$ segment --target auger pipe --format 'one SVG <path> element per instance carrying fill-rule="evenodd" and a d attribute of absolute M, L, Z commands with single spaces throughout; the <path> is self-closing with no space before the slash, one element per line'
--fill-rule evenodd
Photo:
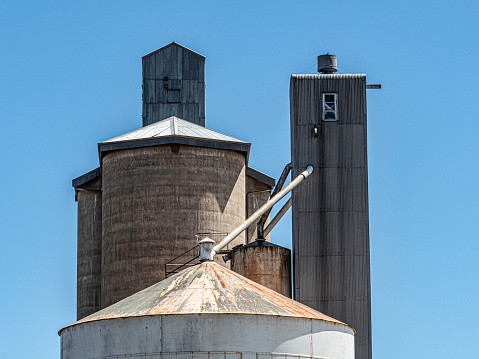
<path fill-rule="evenodd" d="M 292 163 L 288 163 L 283 170 L 283 171 L 278 181 L 271 194 L 271 197 L 274 197 L 282 188 L 286 180 L 289 173 L 293 167 Z M 270 209 L 263 214 L 257 224 L 257 234 L 259 239 L 263 239 L 267 235 L 265 234 L 264 233 L 264 226 L 269 214 L 271 210 L 272 209 Z"/>
<path fill-rule="evenodd" d="M 212 260 L 215 254 L 218 252 L 233 240 L 246 229 L 261 216 L 267 211 L 271 208 L 287 194 L 297 186 L 312 173 L 313 169 L 312 165 L 308 165 L 306 170 L 299 175 L 292 181 L 282 190 L 278 194 L 271 198 L 259 209 L 244 222 L 223 239 L 223 240 L 214 246 L 209 259 Z"/>
<path fill-rule="evenodd" d="M 264 230 L 264 237 L 266 237 L 281 219 L 284 215 L 289 209 L 292 205 L 292 199 L 291 196 L 288 200 L 278 212 L 276 215 L 267 226 Z"/>

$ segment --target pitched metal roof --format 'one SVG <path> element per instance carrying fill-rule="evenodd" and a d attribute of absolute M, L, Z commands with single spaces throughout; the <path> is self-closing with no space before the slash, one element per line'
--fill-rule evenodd
<path fill-rule="evenodd" d="M 101 176 L 101 169 L 102 168 L 98 167 L 72 180 L 72 187 L 77 188 L 86 183 L 100 176 Z"/>
<path fill-rule="evenodd" d="M 166 119 L 149 125 L 125 134 L 102 142 L 103 143 L 107 143 L 128 141 L 149 139 L 172 136 L 177 136 L 195 138 L 210 140 L 227 142 L 248 143 L 230 136 L 214 131 L 188 121 L 173 116 Z"/>
<path fill-rule="evenodd" d="M 108 307 L 82 319 L 72 325 L 93 321 L 120 318 L 156 315 L 189 314 L 247 314 L 294 317 L 322 320 L 347 325 L 280 294 L 214 262 L 204 262 L 185 270 Z"/>
<path fill-rule="evenodd" d="M 173 41 L 173 42 L 162 47 L 148 54 L 143 56 L 144 57 L 146 57 L 156 53 L 164 50 L 169 47 L 174 45 L 184 49 L 199 56 L 204 58 L 206 56 L 199 54 L 199 53 L 188 48 L 180 44 Z"/>
<path fill-rule="evenodd" d="M 259 171 L 251 167 L 247 167 L 246 170 L 246 175 L 251 177 L 261 182 L 262 182 L 271 188 L 275 186 L 275 180 L 274 178 Z"/>
<path fill-rule="evenodd" d="M 238 139 L 206 128 L 173 116 L 117 137 L 99 143 L 99 150 L 100 154 L 111 151 L 123 149 L 153 146 L 176 143 L 174 144 L 179 144 L 233 150 L 243 153 L 248 160 L 250 143 Z"/>

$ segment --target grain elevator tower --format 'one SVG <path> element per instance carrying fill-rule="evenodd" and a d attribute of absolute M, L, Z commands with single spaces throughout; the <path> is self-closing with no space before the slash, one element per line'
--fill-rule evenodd
<path fill-rule="evenodd" d="M 368 359 L 372 358 L 371 343 L 371 313 L 368 196 L 366 87 L 366 76 L 362 74 L 336 74 L 336 55 L 318 56 L 318 74 L 306 75 L 292 75 L 290 85 L 291 136 L 293 177 L 298 175 L 309 163 L 314 166 L 312 178 L 293 192 L 293 250 L 294 272 L 294 299 L 356 328 L 355 351 L 357 359 Z"/>
<path fill-rule="evenodd" d="M 173 42 L 149 54 L 142 57 L 143 85 L 143 108 L 142 112 L 143 126 L 146 126 L 169 117 L 174 116 L 205 127 L 205 57 L 179 44 Z"/>
<path fill-rule="evenodd" d="M 268 194 L 275 183 L 274 179 L 248 166 L 251 143 L 205 128 L 205 57 L 183 46 L 173 42 L 143 57 L 143 127 L 98 143 L 99 167 L 72 180 L 78 207 L 77 318 L 82 319 L 194 264 L 198 255 L 197 239 L 205 236 L 221 238 L 233 230 L 268 200 Z M 249 241 L 241 234 L 231 244 L 231 248 Z M 218 256 L 216 260 L 222 265 L 231 267 Z"/>

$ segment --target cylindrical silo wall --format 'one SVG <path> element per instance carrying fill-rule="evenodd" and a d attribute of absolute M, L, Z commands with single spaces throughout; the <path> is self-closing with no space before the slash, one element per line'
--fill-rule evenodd
<path fill-rule="evenodd" d="M 278 246 L 247 246 L 234 249 L 232 253 L 231 269 L 243 276 L 267 287 L 283 295 L 291 298 L 291 251 L 286 248 Z"/>
<path fill-rule="evenodd" d="M 325 358 L 336 359 L 354 359 L 354 330 L 343 324 L 305 318 L 261 315 L 235 314 L 204 314 L 193 314 L 131 317 L 87 322 L 65 328 L 61 332 L 61 348 L 62 358 L 75 359 L 103 358 L 160 359 L 235 359 L 239 358 L 248 359 L 264 358 L 313 359 Z"/>
<path fill-rule="evenodd" d="M 78 211 L 77 276 L 77 319 L 80 319 L 93 313 L 100 310 L 101 280 L 102 215 L 102 207 L 101 176 L 81 188 L 77 190 Z"/>
<path fill-rule="evenodd" d="M 235 151 L 181 145 L 165 145 L 116 151 L 106 154 L 102 161 L 103 193 L 102 297 L 102 308 L 110 305 L 164 279 L 165 275 L 164 264 L 196 246 L 197 242 L 194 234 L 201 233 L 230 232 L 244 221 L 245 211 L 245 156 Z M 237 238 L 230 246 L 244 243 L 244 235 Z M 186 262 L 185 257 L 177 261 Z"/>
<path fill-rule="evenodd" d="M 246 216 L 247 218 L 251 216 L 269 200 L 270 196 L 270 187 L 258 180 L 250 176 L 246 176 L 247 215 Z M 247 234 L 246 242 L 249 243 L 255 241 L 257 238 L 257 224 L 259 221 L 259 219 L 247 229 L 246 236 Z M 269 241 L 271 236 L 269 234 L 265 239 Z M 266 226 L 269 222 L 269 215 L 265 225 Z"/>

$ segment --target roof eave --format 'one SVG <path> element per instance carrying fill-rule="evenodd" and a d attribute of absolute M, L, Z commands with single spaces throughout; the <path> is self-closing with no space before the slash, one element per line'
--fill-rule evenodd
<path fill-rule="evenodd" d="M 247 166 L 248 163 L 251 144 L 246 142 L 241 143 L 237 142 L 231 142 L 188 137 L 176 136 L 169 136 L 167 137 L 153 138 L 137 140 L 122 141 L 106 143 L 98 143 L 98 150 L 101 164 L 104 155 L 109 152 L 128 149 L 149 147 L 173 144 L 202 147 L 229 150 L 235 151 L 244 154 Z"/>

